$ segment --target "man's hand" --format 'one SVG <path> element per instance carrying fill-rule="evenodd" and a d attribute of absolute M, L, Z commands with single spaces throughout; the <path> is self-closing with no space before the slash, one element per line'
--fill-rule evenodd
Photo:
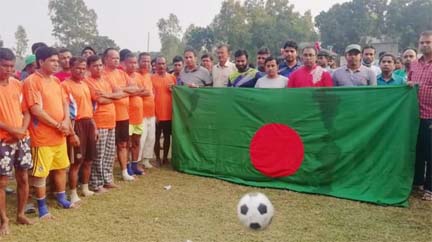
<path fill-rule="evenodd" d="M 75 134 L 71 134 L 73 135 L 68 136 L 69 142 L 73 147 L 78 147 L 80 146 L 80 142 L 79 137 Z"/>
<path fill-rule="evenodd" d="M 407 81 L 406 84 L 411 87 L 413 87 L 417 84 L 412 81 Z"/>
<path fill-rule="evenodd" d="M 66 136 L 70 135 L 70 121 L 66 120 L 65 120 L 61 122 L 60 122 L 57 127 L 59 131 L 63 133 Z"/>
<path fill-rule="evenodd" d="M 194 83 L 187 83 L 187 86 L 191 88 L 198 88 L 199 86 Z"/>

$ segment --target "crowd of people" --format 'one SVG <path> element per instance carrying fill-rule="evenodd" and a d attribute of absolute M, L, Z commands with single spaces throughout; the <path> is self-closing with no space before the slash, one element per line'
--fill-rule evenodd
<path fill-rule="evenodd" d="M 250 62 L 247 50 L 234 51 L 234 62 L 230 62 L 230 50 L 228 45 L 219 45 L 216 51 L 218 61 L 215 65 L 211 54 L 203 54 L 199 66 L 196 52 L 192 49 L 186 49 L 182 56 L 176 56 L 172 61 L 172 70 L 168 70 L 167 60 L 161 55 L 153 59 L 149 53 L 135 54 L 128 49 L 118 50 L 109 48 L 99 55 L 92 47 L 85 47 L 80 56 L 73 56 L 70 50 L 52 48 L 41 42 L 32 45 L 33 54 L 25 58 L 25 67 L 18 75 L 15 69 L 15 54 L 9 49 L 0 47 L 0 215 L 1 221 L 0 234 L 7 234 L 9 230 L 9 220 L 6 213 L 5 191 L 10 176 L 14 173 L 17 183 L 17 222 L 24 225 L 33 223 L 25 216 L 30 190 L 37 203 L 39 219 L 53 219 L 46 202 L 48 181 L 53 189 L 56 201 L 62 208 L 75 208 L 83 196 L 90 196 L 120 187 L 114 181 L 113 164 L 117 160 L 121 169 L 121 178 L 126 181 L 133 181 L 148 169 L 169 163 L 172 110 L 172 89 L 174 85 L 184 85 L 191 88 L 210 87 L 288 88 L 393 85 L 419 85 L 420 124 L 415 168 L 414 189 L 422 192 L 423 200 L 432 201 L 431 131 L 432 121 L 432 31 L 426 31 L 420 34 L 419 47 L 422 56 L 417 59 L 417 49 L 411 48 L 405 49 L 399 57 L 389 53 L 380 53 L 378 62 L 375 61 L 376 51 L 373 46 L 348 45 L 345 50 L 346 65 L 336 68 L 334 56 L 325 51 L 318 51 L 313 45 L 299 49 L 296 42 L 287 40 L 282 49 L 282 59 L 273 57 L 267 47 L 257 51 L 256 67 Z M 69 198 L 66 194 L 67 183 L 69 187 Z M 163 134 L 163 145 L 159 144 Z"/>

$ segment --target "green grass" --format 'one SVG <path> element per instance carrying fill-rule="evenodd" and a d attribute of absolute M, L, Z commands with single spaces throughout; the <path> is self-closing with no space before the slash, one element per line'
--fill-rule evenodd
<path fill-rule="evenodd" d="M 84 198 L 81 208 L 70 210 L 54 208 L 54 201 L 50 201 L 51 212 L 58 218 L 54 221 L 42 222 L 38 221 L 34 226 L 18 226 L 12 223 L 11 234 L 1 239 L 3 241 L 143 241 L 184 242 L 188 240 L 195 242 L 226 241 L 244 242 L 273 241 L 277 242 L 294 241 L 432 241 L 431 233 L 432 225 L 432 203 L 422 201 L 415 197 L 411 198 L 410 208 L 384 207 L 323 196 L 309 195 L 282 190 L 262 189 L 237 185 L 218 180 L 182 174 L 167 168 L 150 170 L 147 175 L 132 183 L 118 182 L 121 188 L 102 195 Z M 272 223 L 266 230 L 257 232 L 246 229 L 238 221 L 236 214 L 236 205 L 241 196 L 252 191 L 264 192 L 271 200 L 275 208 L 275 216 Z M 8 215 L 14 222 L 15 204 L 15 196 L 8 196 Z M 164 185 L 173 185 L 171 190 L 164 190 Z M 36 215 L 32 215 L 36 221 Z"/>

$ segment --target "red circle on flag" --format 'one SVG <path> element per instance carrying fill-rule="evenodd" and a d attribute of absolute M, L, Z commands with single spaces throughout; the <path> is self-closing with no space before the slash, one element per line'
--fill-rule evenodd
<path fill-rule="evenodd" d="M 301 138 L 295 130 L 283 124 L 268 124 L 261 127 L 255 134 L 251 141 L 250 148 L 250 156 L 253 166 L 259 171 L 266 176 L 276 178 L 289 176 L 295 174 L 300 167 L 304 158 L 304 146 Z"/>

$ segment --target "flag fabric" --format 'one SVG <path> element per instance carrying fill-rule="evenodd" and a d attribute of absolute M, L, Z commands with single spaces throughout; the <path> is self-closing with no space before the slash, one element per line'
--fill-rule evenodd
<path fill-rule="evenodd" d="M 280 89 L 214 88 L 199 88 L 175 87 L 173 91 L 173 167 L 179 171 L 191 174 L 217 178 L 244 185 L 292 190 L 300 192 L 325 195 L 383 205 L 407 206 L 412 186 L 415 155 L 415 149 L 419 120 L 419 115 L 416 89 L 404 86 L 384 87 L 314 88 Z"/>

